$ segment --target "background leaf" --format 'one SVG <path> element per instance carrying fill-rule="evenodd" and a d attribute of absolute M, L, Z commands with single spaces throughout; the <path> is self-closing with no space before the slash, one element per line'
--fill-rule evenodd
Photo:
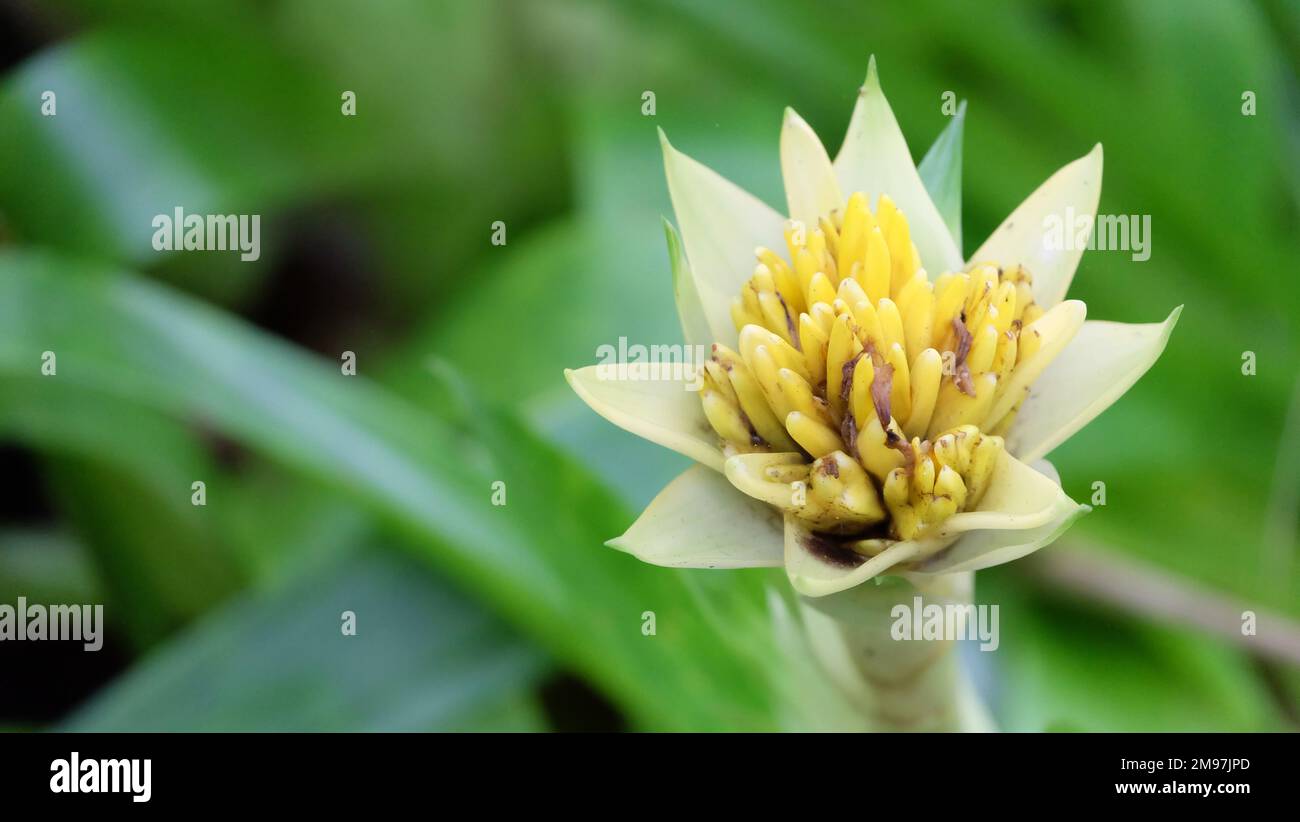
<path fill-rule="evenodd" d="M 961 187 L 962 141 L 967 102 L 961 101 L 952 119 L 932 145 L 918 165 L 918 171 L 928 191 L 956 242 L 958 249 L 962 250 L 961 215 Z"/>
<path fill-rule="evenodd" d="M 298 578 L 283 590 L 262 591 L 219 610 L 155 654 L 149 661 L 73 715 L 63 728 L 72 731 L 231 730 L 394 731 L 423 730 L 538 730 L 545 726 L 538 706 L 528 699 L 529 688 L 546 669 L 545 656 L 463 596 L 425 574 L 411 560 L 372 551 Z M 356 635 L 342 634 L 342 615 L 349 610 L 356 616 Z"/>
<path fill-rule="evenodd" d="M 10 161 L 0 171 L 0 444 L 14 492 L 0 502 L 0 593 L 103 598 L 111 647 L 92 659 L 0 645 L 0 664 L 28 671 L 32 690 L 6 690 L 6 726 L 44 726 L 85 695 L 61 688 L 66 663 L 88 690 L 161 654 L 180 657 L 193 637 L 254 610 L 268 633 L 291 625 L 300 578 L 328 579 L 364 545 L 416 559 L 406 570 L 457 590 L 543 650 L 586 716 L 607 727 L 724 729 L 843 725 L 803 704 L 825 692 L 773 626 L 786 584 L 778 573 L 681 573 L 640 566 L 601 547 L 687 463 L 593 415 L 564 385 L 561 369 L 591 363 L 600 344 L 680 342 L 661 219 L 672 219 L 656 132 L 778 208 L 784 204 L 777 149 L 782 109 L 793 105 L 835 152 L 871 53 L 912 152 L 945 216 L 975 246 L 1048 175 L 1101 141 L 1107 156 L 1102 212 L 1151 216 L 1150 260 L 1122 251 L 1089 251 L 1071 290 L 1097 318 L 1147 323 L 1187 305 L 1162 361 L 1115 406 L 1052 454 L 1070 496 L 1088 502 L 1103 482 L 1107 501 L 1076 527 L 1080 540 L 1247 607 L 1300 619 L 1300 563 L 1295 485 L 1299 301 L 1286 279 L 1300 253 L 1296 14 L 1288 3 L 1157 0 L 1012 0 L 971 13 L 961 0 L 921 0 L 893 8 L 836 3 L 820 14 L 786 2 L 401 1 L 322 8 L 316 2 L 57 0 L 0 6 L 0 149 Z M 1006 604 L 1004 650 L 971 658 L 983 690 L 1011 728 L 1294 728 L 1297 673 L 1181 627 L 1072 600 L 1015 566 L 980 574 L 980 595 Z M 158 255 L 149 248 L 152 215 L 174 208 L 262 215 L 264 255 L 254 264 L 221 252 Z M 535 727 L 538 685 L 437 722 Z M 415 666 L 403 688 L 438 686 L 434 670 Z M 188 504 L 193 478 L 208 478 L 209 505 Z M 943 113 L 946 92 L 969 104 L 967 121 Z M 58 91 L 58 117 L 39 116 L 42 91 Z M 361 377 L 338 373 L 341 352 L 357 354 Z M 44 350 L 58 351 L 59 376 L 40 376 Z M 357 92 L 358 116 L 340 115 L 342 91 Z M 508 505 L 490 506 L 493 481 L 506 481 Z M 640 634 L 643 611 L 656 611 L 659 634 Z M 489 242 L 495 220 L 509 229 L 505 247 Z M 368 716 L 342 696 L 341 718 Z M 1259 362 L 1253 377 L 1240 370 L 1247 351 Z M 655 93 L 654 116 L 641 113 L 644 92 Z M 214 693 L 211 712 L 236 723 Z"/>
<path fill-rule="evenodd" d="M 604 685 L 645 722 L 668 727 L 762 726 L 771 721 L 764 672 L 754 670 L 754 661 L 727 651 L 733 644 L 718 627 L 702 619 L 679 574 L 641 574 L 634 560 L 601 547 L 603 535 L 619 531 L 629 514 L 579 470 L 508 421 L 482 422 L 473 440 L 359 379 L 349 378 L 198 305 L 141 281 L 46 256 L 0 255 L 0 372 L 10 376 L 29 372 L 43 344 L 61 353 L 57 384 L 129 396 L 159 411 L 198 418 L 279 462 L 351 493 L 405 537 L 417 554 L 436 561 L 563 658 Z M 502 509 L 490 504 L 492 477 L 506 480 L 512 502 Z M 653 638 L 640 635 L 641 613 L 656 610 L 661 631 Z M 700 665 L 669 670 L 664 660 L 680 655 L 700 660 Z"/>

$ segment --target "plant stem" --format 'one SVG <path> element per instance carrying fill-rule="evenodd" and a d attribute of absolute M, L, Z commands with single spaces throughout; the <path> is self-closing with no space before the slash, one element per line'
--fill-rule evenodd
<path fill-rule="evenodd" d="M 835 684 L 874 729 L 886 731 L 993 731 L 992 722 L 960 665 L 954 639 L 895 639 L 890 631 L 896 620 L 895 606 L 906 606 L 909 620 L 919 595 L 923 606 L 973 603 L 973 572 L 926 577 L 890 577 L 877 584 L 870 582 L 830 597 L 801 599 L 802 618 L 816 657 Z"/>

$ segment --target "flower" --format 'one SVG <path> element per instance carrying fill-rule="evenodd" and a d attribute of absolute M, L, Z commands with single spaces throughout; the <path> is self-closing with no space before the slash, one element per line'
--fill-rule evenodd
<path fill-rule="evenodd" d="M 616 425 L 698 461 L 663 490 L 625 534 L 608 543 L 648 562 L 665 566 L 723 568 L 784 566 L 795 589 L 806 596 L 830 595 L 887 572 L 926 575 L 972 571 L 1017 559 L 1048 544 L 1089 508 L 1066 497 L 1045 455 L 1116 401 L 1160 357 L 1182 307 L 1161 323 L 1129 324 L 1085 320 L 1085 304 L 1064 298 L 1086 243 L 1049 243 L 1044 222 L 1068 213 L 1094 218 L 1101 186 L 1101 145 L 1048 178 L 964 263 L 955 236 L 924 184 L 877 79 L 873 57 L 840 152 L 833 163 L 809 125 L 788 109 L 779 140 L 789 219 L 671 146 L 661 132 L 667 180 L 682 239 L 665 220 L 677 305 L 686 342 L 711 346 L 697 392 L 682 378 L 651 381 L 594 366 L 565 372 L 570 385 L 594 410 Z"/>

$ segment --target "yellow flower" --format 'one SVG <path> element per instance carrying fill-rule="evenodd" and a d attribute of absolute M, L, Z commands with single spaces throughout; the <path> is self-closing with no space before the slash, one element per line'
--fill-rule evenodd
<path fill-rule="evenodd" d="M 800 116 L 787 109 L 780 142 L 788 219 L 663 141 L 666 174 L 682 240 L 667 226 L 677 304 L 686 341 L 711 351 L 698 378 L 644 380 L 641 373 L 590 367 L 565 373 L 575 391 L 608 421 L 699 462 L 667 486 L 626 533 L 609 543 L 648 562 L 667 566 L 725 568 L 784 565 L 794 588 L 809 597 L 835 593 L 887 572 L 926 575 L 971 571 L 1016 559 L 1048 544 L 1088 509 L 1065 496 L 1045 455 L 1117 400 L 1162 353 L 1180 309 L 1161 323 L 1135 325 L 1085 320 L 1085 304 L 1064 298 L 1086 243 L 1052 243 L 1044 225 L 1067 214 L 1095 216 L 1101 185 L 1102 147 L 1061 169 L 1020 205 L 967 262 L 924 185 L 876 77 L 874 59 L 835 162 Z"/>

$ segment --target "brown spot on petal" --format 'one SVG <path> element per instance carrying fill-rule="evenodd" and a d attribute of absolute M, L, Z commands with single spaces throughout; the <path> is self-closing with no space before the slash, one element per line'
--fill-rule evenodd
<path fill-rule="evenodd" d="M 966 317 L 964 309 L 958 317 L 953 319 L 953 326 L 957 339 L 957 347 L 956 354 L 958 362 L 964 362 L 969 353 L 974 338 L 965 325 Z"/>
<path fill-rule="evenodd" d="M 842 366 L 841 372 L 842 376 L 842 382 L 840 390 L 840 400 L 847 403 L 851 394 L 852 385 L 858 361 L 867 353 L 865 350 L 859 352 Z"/>
<path fill-rule="evenodd" d="M 952 322 L 957 341 L 955 368 L 953 378 L 954 383 L 959 390 L 971 397 L 976 396 L 971 373 L 966 361 L 972 345 L 973 336 L 965 326 L 965 314 L 963 310 L 959 318 L 954 318 Z"/>
<path fill-rule="evenodd" d="M 789 308 L 784 298 L 778 290 L 775 294 L 782 306 L 790 339 L 794 348 L 802 352 L 802 347 L 799 333 Z"/>
<path fill-rule="evenodd" d="M 876 414 L 882 428 L 888 432 L 891 416 L 891 406 L 892 382 L 894 369 L 892 365 L 886 364 L 880 364 L 875 367 L 873 380 L 871 388 L 871 395 Z"/>
<path fill-rule="evenodd" d="M 915 466 L 916 458 L 915 450 L 907 439 L 891 429 L 886 429 L 886 446 L 894 449 L 900 452 L 904 459 L 903 467 L 906 473 L 911 474 Z"/>
<path fill-rule="evenodd" d="M 843 441 L 847 447 L 848 454 L 856 454 L 856 442 L 858 433 L 856 421 L 851 409 L 847 409 L 843 417 L 840 433 Z"/>
<path fill-rule="evenodd" d="M 856 568 L 865 562 L 866 558 L 845 545 L 843 541 L 825 535 L 809 533 L 800 537 L 800 544 L 811 554 L 827 564 L 850 570 Z"/>

